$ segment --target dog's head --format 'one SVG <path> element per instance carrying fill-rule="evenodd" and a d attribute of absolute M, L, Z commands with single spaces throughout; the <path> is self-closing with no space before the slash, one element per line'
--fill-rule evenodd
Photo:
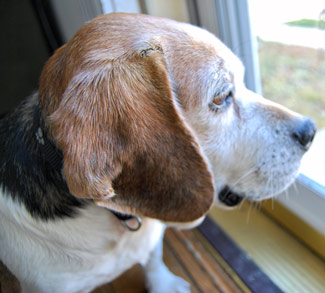
<path fill-rule="evenodd" d="M 310 143 L 315 131 L 313 122 L 266 100 L 248 91 L 243 84 L 243 68 L 239 60 L 212 35 L 201 29 L 189 25 L 142 15 L 112 14 L 98 17 L 83 27 L 72 40 L 58 50 L 46 64 L 40 80 L 39 103 L 51 138 L 63 154 L 64 160 L 63 174 L 71 193 L 78 197 L 92 198 L 99 204 L 118 211 L 156 218 L 167 221 L 187 222 L 200 218 L 208 211 L 213 201 L 215 192 L 222 195 L 225 203 L 231 203 L 228 190 L 256 199 L 261 199 L 278 193 L 290 184 L 296 176 L 300 159 Z"/>

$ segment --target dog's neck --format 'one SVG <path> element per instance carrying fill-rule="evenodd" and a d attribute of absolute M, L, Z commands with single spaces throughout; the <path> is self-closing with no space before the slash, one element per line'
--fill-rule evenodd
<path fill-rule="evenodd" d="M 40 113 L 38 104 L 35 104 L 33 114 L 33 126 L 32 130 L 38 143 L 40 150 L 41 154 L 43 155 L 44 159 L 48 164 L 49 168 L 58 171 L 62 170 L 63 164 L 63 157 L 61 152 L 54 144 L 49 138 L 45 129 L 45 126 Z"/>
<path fill-rule="evenodd" d="M 0 142 L 0 186 L 7 195 L 24 204 L 26 208 L 33 216 L 46 220 L 73 216 L 78 209 L 90 202 L 89 200 L 81 200 L 73 196 L 69 191 L 61 172 L 63 165 L 63 158 L 62 154 L 49 137 L 44 124 L 37 101 L 37 94 L 29 98 L 13 111 L 0 119 L 0 134 L 2 139 Z M 135 216 L 111 211 L 117 218 L 123 226 L 132 231 L 137 231 L 141 226 L 141 219 Z M 129 220 L 135 220 L 137 223 L 134 228 L 128 225 Z"/>
<path fill-rule="evenodd" d="M 61 173 L 62 165 L 62 158 L 59 151 L 55 147 L 53 143 L 47 138 L 45 131 L 41 128 L 43 123 L 40 119 L 37 107 L 37 93 L 27 99 L 14 110 L 0 120 L 0 187 L 4 194 L 25 205 L 26 208 L 34 217 L 48 220 L 65 217 L 71 217 L 75 215 L 80 207 L 84 206 L 87 201 L 81 200 L 70 194 L 69 190 Z M 40 143 L 43 137 L 44 144 Z"/>

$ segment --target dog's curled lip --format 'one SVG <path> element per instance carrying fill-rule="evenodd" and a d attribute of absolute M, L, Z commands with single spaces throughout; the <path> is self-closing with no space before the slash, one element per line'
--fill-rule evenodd
<path fill-rule="evenodd" d="M 229 186 L 225 185 L 221 190 L 218 195 L 218 199 L 224 204 L 229 207 L 234 207 L 240 204 L 242 201 L 244 197 L 243 195 L 233 192 L 229 187 Z"/>

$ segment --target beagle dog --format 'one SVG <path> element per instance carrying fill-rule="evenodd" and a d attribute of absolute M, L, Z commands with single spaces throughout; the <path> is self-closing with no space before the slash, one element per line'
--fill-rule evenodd
<path fill-rule="evenodd" d="M 162 262 L 162 237 L 166 226 L 193 227 L 201 222 L 213 203 L 217 205 L 236 206 L 243 198 L 261 200 L 274 196 L 288 187 L 296 178 L 301 158 L 312 142 L 316 129 L 313 121 L 267 100 L 245 88 L 243 81 L 244 71 L 242 64 L 215 36 L 198 27 L 152 16 L 117 13 L 99 16 L 82 27 L 69 42 L 57 50 L 45 65 L 41 75 L 39 90 L 0 120 L 0 259 L 20 281 L 23 292 L 88 292 L 100 285 L 112 280 L 136 263 L 142 264 L 146 275 L 147 288 L 152 292 L 190 292 L 189 285 L 182 279 L 173 275 Z"/>

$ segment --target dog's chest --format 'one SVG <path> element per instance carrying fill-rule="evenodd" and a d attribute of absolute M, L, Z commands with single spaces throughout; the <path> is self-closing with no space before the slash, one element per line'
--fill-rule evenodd
<path fill-rule="evenodd" d="M 143 224 L 140 230 L 136 232 L 127 231 L 112 213 L 104 209 L 93 206 L 88 207 L 80 211 L 80 215 L 75 218 L 64 219 L 45 223 L 36 221 L 21 207 L 11 201 L 6 208 L 1 204 L 0 214 L 4 220 L 0 225 L 0 243 L 2 248 L 0 254 L 1 259 L 18 278 L 37 285 L 37 289 L 32 287 L 35 292 L 40 289 L 48 292 L 61 290 L 61 292 L 72 292 L 80 290 L 89 290 L 101 284 L 106 283 L 112 280 L 136 263 L 146 263 L 151 252 L 161 238 L 163 231 L 163 225 L 157 221 L 143 218 Z M 20 218 L 15 218 L 11 215 L 19 212 Z M 20 243 L 25 243 L 24 247 Z"/>
<path fill-rule="evenodd" d="M 92 287 L 92 283 L 97 283 L 96 286 L 100 283 L 106 283 L 114 279 L 136 263 L 144 264 L 148 261 L 150 254 L 162 237 L 163 231 L 163 225 L 157 221 L 144 219 L 142 227 L 139 231 L 135 232 L 126 231 L 124 227 L 115 219 L 113 221 L 115 225 L 114 238 L 116 239 L 109 239 L 103 240 L 103 244 L 93 248 L 90 256 L 85 255 L 85 260 L 88 266 L 78 277 L 82 276 L 86 283 L 88 283 L 89 289 Z M 86 284 L 82 289 L 87 287 Z M 111 227 L 107 226 L 108 230 Z"/>

